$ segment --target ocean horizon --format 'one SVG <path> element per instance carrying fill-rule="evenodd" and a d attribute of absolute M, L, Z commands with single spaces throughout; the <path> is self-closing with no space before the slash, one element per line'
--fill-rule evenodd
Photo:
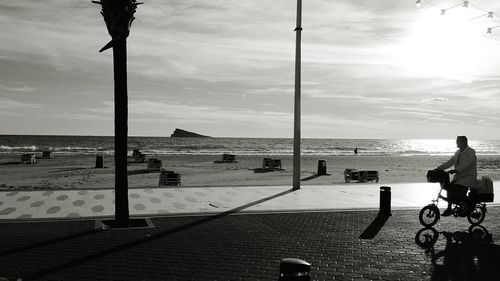
<path fill-rule="evenodd" d="M 129 136 L 128 141 L 129 152 L 137 148 L 145 154 L 156 155 L 184 154 L 189 155 L 219 155 L 223 153 L 230 153 L 240 155 L 293 155 L 293 138 L 243 138 L 237 137 L 185 138 Z M 405 156 L 428 155 L 452 155 L 456 150 L 455 139 L 340 139 L 302 138 L 301 143 L 301 154 L 306 155 L 332 155 L 345 156 L 353 154 L 356 147 L 359 155 L 370 156 Z M 11 154 L 50 151 L 56 154 L 65 155 L 92 154 L 114 154 L 114 136 L 52 135 L 0 135 L 0 154 Z M 478 155 L 500 155 L 500 140 L 472 140 L 468 144 L 475 149 Z"/>

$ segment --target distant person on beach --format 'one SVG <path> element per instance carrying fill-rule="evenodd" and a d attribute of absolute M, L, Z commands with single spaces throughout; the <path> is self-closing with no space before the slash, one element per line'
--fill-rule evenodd
<path fill-rule="evenodd" d="M 475 184 L 477 177 L 477 159 L 475 150 L 468 146 L 468 141 L 466 136 L 457 136 L 456 143 L 458 149 L 452 157 L 447 161 L 439 166 L 437 169 L 444 170 L 453 166 L 455 166 L 453 170 L 448 171 L 449 174 L 455 174 L 447 190 L 448 194 L 448 198 L 453 197 L 465 196 L 467 189 Z M 443 212 L 442 216 L 449 216 L 453 213 L 451 207 L 452 203 L 448 200 L 448 208 Z"/>
<path fill-rule="evenodd" d="M 356 147 L 354 150 L 354 155 L 358 155 L 358 150 Z"/>

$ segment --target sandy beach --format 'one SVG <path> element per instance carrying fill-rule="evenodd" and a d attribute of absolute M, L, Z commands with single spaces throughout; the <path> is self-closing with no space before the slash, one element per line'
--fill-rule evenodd
<path fill-rule="evenodd" d="M 148 157 L 161 159 L 164 169 L 174 171 L 180 174 L 183 187 L 238 186 L 257 186 L 292 185 L 292 155 L 270 155 L 236 156 L 237 163 L 213 163 L 221 157 L 214 155 L 168 155 L 154 156 L 148 155 Z M 20 154 L 5 154 L 0 156 L 0 190 L 74 189 L 80 188 L 93 189 L 114 187 L 114 158 L 110 155 L 104 155 L 104 168 L 100 169 L 95 168 L 95 155 L 55 155 L 55 159 L 38 159 L 38 164 L 28 164 L 20 163 Z M 302 156 L 301 172 L 302 185 L 332 185 L 345 183 L 343 173 L 346 168 L 354 168 L 360 170 L 378 170 L 380 179 L 377 184 L 426 182 L 425 173 L 449 158 L 445 156 L 360 156 Z M 147 163 L 135 163 L 129 165 L 129 187 L 158 187 L 159 172 L 147 172 Z M 493 180 L 500 180 L 500 156 L 486 156 L 478 155 L 478 177 L 488 175 Z M 265 171 L 261 169 L 264 156 L 282 160 L 282 170 L 272 171 Z M 316 176 L 319 159 L 327 160 L 327 176 Z M 351 183 L 354 187 L 357 183 Z"/>

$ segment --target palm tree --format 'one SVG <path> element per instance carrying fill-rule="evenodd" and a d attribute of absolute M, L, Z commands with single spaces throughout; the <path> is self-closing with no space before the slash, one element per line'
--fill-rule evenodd
<path fill-rule="evenodd" d="M 104 18 L 105 23 L 112 40 L 99 51 L 101 52 L 112 47 L 113 49 L 114 75 L 114 92 L 115 118 L 114 122 L 115 138 L 115 217 L 116 226 L 121 227 L 129 227 L 129 221 L 128 190 L 127 167 L 127 148 L 128 126 L 127 68 L 127 59 L 126 42 L 137 6 L 143 3 L 137 3 L 136 0 L 103 0 L 91 2 L 101 5 L 102 9 L 101 13 Z"/>

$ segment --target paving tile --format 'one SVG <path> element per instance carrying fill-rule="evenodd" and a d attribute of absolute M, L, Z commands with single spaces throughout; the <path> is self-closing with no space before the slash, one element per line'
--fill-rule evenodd
<path fill-rule="evenodd" d="M 61 211 L 61 207 L 55 206 L 54 207 L 50 207 L 46 212 L 48 214 L 53 214 L 57 213 Z"/>
<path fill-rule="evenodd" d="M 17 201 L 20 202 L 26 201 L 30 199 L 32 197 L 30 196 L 22 196 L 18 198 Z"/>
<path fill-rule="evenodd" d="M 64 194 L 64 195 L 57 196 L 56 199 L 59 201 L 63 201 L 69 198 L 69 196 Z"/>
<path fill-rule="evenodd" d="M 71 203 L 73 204 L 71 205 L 76 206 L 81 206 L 85 204 L 85 201 L 83 200 L 77 200 Z"/>
<path fill-rule="evenodd" d="M 140 211 L 144 211 L 146 208 L 147 207 L 143 204 L 139 204 L 141 203 L 137 204 L 134 204 L 133 208 L 136 210 Z"/>
<path fill-rule="evenodd" d="M 128 196 L 135 199 L 140 198 L 140 195 L 136 193 L 132 193 Z"/>
<path fill-rule="evenodd" d="M 0 215 L 7 215 L 16 211 L 16 208 L 14 207 L 11 207 L 4 209 L 0 211 Z"/>
<path fill-rule="evenodd" d="M 152 203 L 159 204 L 162 202 L 161 200 L 155 197 L 151 198 L 150 199 L 150 200 Z"/>
<path fill-rule="evenodd" d="M 39 201 L 36 201 L 30 204 L 31 207 L 39 207 L 45 204 L 45 201 L 37 200 Z"/>
<path fill-rule="evenodd" d="M 55 191 L 46 191 L 42 193 L 42 196 L 49 196 L 55 193 L 53 192 Z"/>
<path fill-rule="evenodd" d="M 105 209 L 104 206 L 100 205 L 96 205 L 91 208 L 91 209 L 93 213 L 99 213 L 103 211 Z"/>

